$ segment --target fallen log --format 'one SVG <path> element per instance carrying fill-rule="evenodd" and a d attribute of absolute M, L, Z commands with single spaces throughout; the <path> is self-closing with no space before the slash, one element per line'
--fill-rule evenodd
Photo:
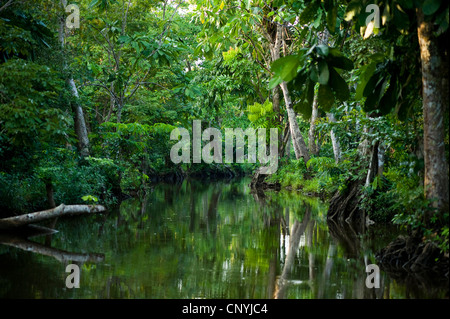
<path fill-rule="evenodd" d="M 107 211 L 105 207 L 101 205 L 66 205 L 63 204 L 51 209 L 43 211 L 30 213 L 11 217 L 0 219 L 0 230 L 11 229 L 35 223 L 65 215 L 73 215 L 102 212 Z"/>

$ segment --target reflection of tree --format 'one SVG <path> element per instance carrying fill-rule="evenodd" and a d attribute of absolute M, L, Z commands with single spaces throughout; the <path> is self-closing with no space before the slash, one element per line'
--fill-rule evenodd
<path fill-rule="evenodd" d="M 132 289 L 126 282 L 125 279 L 122 278 L 118 276 L 112 276 L 107 279 L 106 284 L 105 291 L 105 295 L 100 297 L 107 299 L 116 298 L 136 298 L 136 296 Z"/>
<path fill-rule="evenodd" d="M 294 262 L 295 257 L 299 247 L 300 239 L 306 228 L 310 220 L 311 211 L 311 207 L 305 203 L 305 212 L 303 220 L 301 223 L 297 220 L 295 220 L 290 233 L 289 249 L 286 257 L 282 273 L 280 277 L 277 282 L 277 286 L 274 295 L 274 299 L 282 299 L 286 297 L 286 290 L 289 283 L 289 278 Z"/>
<path fill-rule="evenodd" d="M 369 249 L 368 242 L 363 240 L 362 234 L 365 232 L 365 228 L 363 224 L 357 225 L 345 222 L 337 222 L 331 219 L 327 219 L 328 228 L 331 236 L 344 250 L 344 256 L 349 272 L 353 274 L 353 286 L 351 290 L 351 296 L 346 296 L 347 291 L 341 291 L 341 298 L 366 299 L 370 299 L 381 298 L 384 294 L 386 288 L 388 293 L 388 282 L 384 276 L 380 276 L 380 288 L 367 288 L 366 283 L 367 274 L 365 271 L 367 265 L 372 263 L 369 259 L 367 252 Z M 329 277 L 324 275 L 324 279 L 321 286 L 322 288 L 321 293 L 323 293 Z M 332 248 L 331 243 L 330 244 L 328 254 L 329 256 Z M 336 251 L 334 244 L 332 252 Z M 326 268 L 328 267 L 328 259 Z M 319 293 L 319 298 L 322 296 Z"/>
<path fill-rule="evenodd" d="M 315 255 L 312 249 L 313 245 L 313 240 L 314 228 L 316 224 L 315 220 L 311 220 L 309 224 L 308 225 L 306 232 L 306 245 L 309 249 L 308 259 L 309 279 L 309 284 L 311 289 L 313 293 L 314 296 L 315 294 L 315 287 L 316 289 L 315 280 L 316 276 L 315 275 Z"/>
<path fill-rule="evenodd" d="M 356 229 L 350 224 L 345 222 L 339 223 L 331 219 L 327 219 L 327 221 L 329 232 L 332 238 L 336 240 L 344 249 L 347 258 L 356 258 L 359 256 L 361 247 L 359 246 L 361 245 L 360 240 L 358 234 L 362 233 Z"/>
<path fill-rule="evenodd" d="M 79 263 L 96 262 L 100 262 L 104 260 L 104 255 L 95 253 L 75 253 L 46 246 L 41 244 L 16 235 L 9 234 L 0 234 L 0 242 L 1 244 L 17 248 L 26 251 L 34 253 L 52 257 L 61 262 L 70 262 L 68 261 Z"/>
<path fill-rule="evenodd" d="M 193 232 L 195 228 L 196 216 L 196 194 L 197 196 L 195 183 L 194 183 L 190 181 L 188 183 L 190 187 L 189 204 L 190 217 L 189 232 Z"/>

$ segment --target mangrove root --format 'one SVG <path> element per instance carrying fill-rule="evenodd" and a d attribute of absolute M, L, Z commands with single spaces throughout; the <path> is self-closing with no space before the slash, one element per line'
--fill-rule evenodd
<path fill-rule="evenodd" d="M 442 255 L 439 248 L 433 243 L 424 241 L 415 234 L 408 236 L 400 236 L 383 249 L 376 254 L 377 261 L 384 270 L 390 273 L 395 277 L 401 278 L 408 274 L 422 275 L 426 275 L 437 278 L 441 278 L 446 277 L 448 283 L 449 273 L 449 260 L 448 256 Z"/>

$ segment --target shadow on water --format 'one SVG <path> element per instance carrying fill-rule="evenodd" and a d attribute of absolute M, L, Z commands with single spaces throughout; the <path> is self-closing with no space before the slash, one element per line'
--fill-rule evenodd
<path fill-rule="evenodd" d="M 53 225 L 59 232 L 32 238 L 28 235 L 13 236 L 2 234 L 0 250 L 0 297 L 7 298 L 233 298 L 238 299 L 261 298 L 294 298 L 301 299 L 344 298 L 377 298 L 442 297 L 441 290 L 431 293 L 426 291 L 418 295 L 411 292 L 416 288 L 392 278 L 382 271 L 380 277 L 380 288 L 366 288 L 366 265 L 375 263 L 374 252 L 390 241 L 397 233 L 382 228 L 369 232 L 331 223 L 326 220 L 327 205 L 315 198 L 306 197 L 296 192 L 287 191 L 258 193 L 250 192 L 248 179 L 206 183 L 195 180 L 186 180 L 179 184 L 156 184 L 143 198 L 123 201 L 119 208 L 102 215 L 61 218 Z M 65 265 L 76 262 L 81 268 L 80 289 L 65 288 Z"/>

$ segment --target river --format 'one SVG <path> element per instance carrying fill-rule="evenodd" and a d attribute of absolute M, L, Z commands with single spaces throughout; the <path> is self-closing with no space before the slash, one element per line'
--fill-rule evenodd
<path fill-rule="evenodd" d="M 254 195 L 248 186 L 250 179 L 213 182 L 186 180 L 178 184 L 156 184 L 143 199 L 124 200 L 119 207 L 105 214 L 60 218 L 53 226 L 59 231 L 53 234 L 29 237 L 2 234 L 0 241 L 0 298 L 237 298 L 241 299 L 268 298 L 320 299 L 411 298 L 443 298 L 444 289 L 424 289 L 420 286 L 392 278 L 381 269 L 378 279 L 380 288 L 367 288 L 366 265 L 376 264 L 374 254 L 398 235 L 397 230 L 374 224 L 364 235 L 350 230 L 338 231 L 331 229 L 326 220 L 327 205 L 316 198 L 305 196 L 295 191 L 271 191 Z M 80 275 L 79 288 L 68 288 L 66 266 L 72 263 L 78 265 Z"/>

